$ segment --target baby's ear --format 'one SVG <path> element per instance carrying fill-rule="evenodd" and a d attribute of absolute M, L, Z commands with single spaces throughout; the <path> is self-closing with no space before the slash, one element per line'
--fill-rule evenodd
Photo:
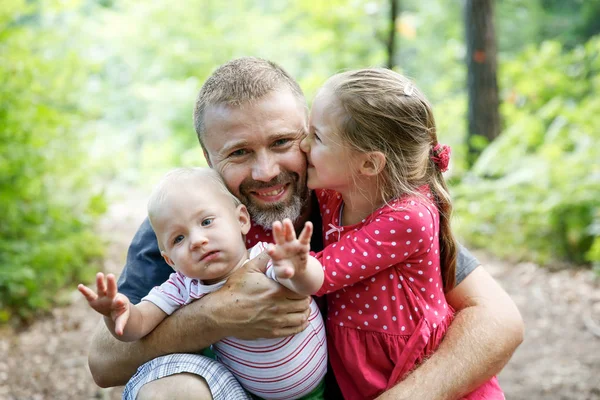
<path fill-rule="evenodd" d="M 377 151 L 372 151 L 364 154 L 364 158 L 362 163 L 360 166 L 359 171 L 362 175 L 369 176 L 375 176 L 382 172 L 386 164 L 386 159 L 385 155 L 381 152 Z"/>
<path fill-rule="evenodd" d="M 240 223 L 241 227 L 241 232 L 244 236 L 245 235 L 249 232 L 251 225 L 251 220 L 249 214 L 245 205 L 241 204 L 237 206 L 236 211 L 238 214 L 238 219 Z"/>
<path fill-rule="evenodd" d="M 163 249 L 161 252 L 161 255 L 164 259 L 167 264 L 173 268 L 175 268 L 174 263 L 166 253 Z"/>

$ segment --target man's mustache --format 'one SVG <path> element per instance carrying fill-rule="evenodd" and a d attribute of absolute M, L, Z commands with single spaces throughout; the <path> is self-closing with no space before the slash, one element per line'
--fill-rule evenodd
<path fill-rule="evenodd" d="M 240 188 L 240 192 L 246 192 L 254 190 L 259 190 L 265 188 L 269 188 L 277 185 L 286 184 L 291 182 L 298 181 L 299 177 L 298 174 L 290 172 L 286 172 L 280 174 L 269 182 L 265 182 L 257 181 L 249 179 L 241 183 Z"/>

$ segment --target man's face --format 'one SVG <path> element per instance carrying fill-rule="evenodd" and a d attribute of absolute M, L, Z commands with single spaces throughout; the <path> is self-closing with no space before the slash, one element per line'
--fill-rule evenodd
<path fill-rule="evenodd" d="M 271 228 L 272 222 L 288 218 L 299 223 L 303 222 L 298 220 L 308 201 L 308 190 L 306 186 L 306 157 L 299 147 L 300 142 L 306 133 L 306 110 L 288 88 L 282 88 L 271 93 L 259 100 L 236 107 L 224 105 L 211 106 L 206 109 L 204 120 L 205 132 L 203 139 L 207 159 L 210 165 L 219 172 L 230 191 L 246 205 L 255 223 L 267 228 Z"/>

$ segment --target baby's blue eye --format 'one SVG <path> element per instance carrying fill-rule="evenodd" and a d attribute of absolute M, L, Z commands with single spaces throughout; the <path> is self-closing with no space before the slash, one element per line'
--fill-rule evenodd
<path fill-rule="evenodd" d="M 202 226 L 206 226 L 210 225 L 213 221 L 213 218 L 206 218 L 208 219 L 204 219 L 201 223 Z"/>
<path fill-rule="evenodd" d="M 184 238 L 184 236 L 182 235 L 178 235 L 178 236 L 174 238 L 173 243 L 176 244 L 183 240 Z"/>

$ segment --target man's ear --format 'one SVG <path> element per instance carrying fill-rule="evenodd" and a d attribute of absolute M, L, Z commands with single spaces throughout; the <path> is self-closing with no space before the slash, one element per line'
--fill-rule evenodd
<path fill-rule="evenodd" d="M 164 259 L 167 264 L 173 268 L 175 268 L 174 263 L 166 253 L 163 249 L 161 252 L 161 255 Z"/>
<path fill-rule="evenodd" d="M 202 147 L 204 156 L 206 161 L 208 165 L 208 166 L 212 168 L 212 165 L 209 154 L 208 153 L 204 147 L 203 145 Z"/>
<path fill-rule="evenodd" d="M 249 214 L 245 205 L 241 204 L 237 207 L 238 217 L 238 219 L 240 223 L 241 227 L 241 231 L 243 235 L 245 235 L 249 232 L 251 225 L 251 220 Z"/>
<path fill-rule="evenodd" d="M 359 171 L 362 175 L 369 176 L 375 176 L 382 172 L 386 164 L 386 159 L 385 155 L 381 152 L 377 151 L 373 151 L 365 154 L 361 165 L 360 166 Z"/>

